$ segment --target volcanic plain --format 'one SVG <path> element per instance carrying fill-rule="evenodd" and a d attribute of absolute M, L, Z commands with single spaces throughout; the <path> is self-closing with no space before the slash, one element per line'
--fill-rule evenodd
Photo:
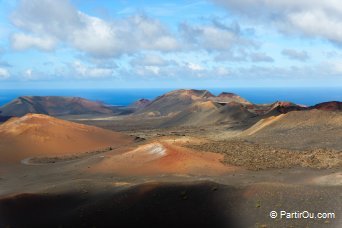
<path fill-rule="evenodd" d="M 27 96 L 18 98 L 0 108 L 0 143 L 0 227 L 302 227 L 342 227 L 342 106 L 340 101 L 329 101 L 309 107 L 285 101 L 276 101 L 271 104 L 254 104 L 236 94 L 224 92 L 216 96 L 205 90 L 184 90 L 170 91 L 152 101 L 142 99 L 127 107 L 110 106 L 81 98 L 61 97 L 43 97 Z M 293 212 L 331 213 L 334 217 L 325 218 L 299 219 L 280 217 L 280 211 Z M 276 218 L 269 217 L 272 211 L 279 213 Z"/>

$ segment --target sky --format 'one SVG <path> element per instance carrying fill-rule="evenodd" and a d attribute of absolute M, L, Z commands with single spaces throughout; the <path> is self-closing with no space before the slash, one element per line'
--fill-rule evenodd
<path fill-rule="evenodd" d="M 342 87 L 342 3 L 338 0 L 185 0 L 162 1 L 124 0 L 107 1 L 98 0 L 0 0 L 0 89 L 13 88 L 189 88 L 268 87 Z"/>

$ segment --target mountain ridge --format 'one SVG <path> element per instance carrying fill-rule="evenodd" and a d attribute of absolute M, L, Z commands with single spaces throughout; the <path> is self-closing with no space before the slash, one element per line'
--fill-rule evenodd
<path fill-rule="evenodd" d="M 235 107 L 238 103 L 243 113 L 248 114 L 247 111 L 255 116 L 264 117 L 278 115 L 294 111 L 300 111 L 316 109 L 327 111 L 342 111 L 342 102 L 336 101 L 330 101 L 324 102 L 308 107 L 300 105 L 287 101 L 279 101 L 269 104 L 255 104 L 234 93 L 223 92 L 216 96 L 207 90 L 184 89 L 170 91 L 152 100 L 144 99 L 143 98 L 126 107 L 114 107 L 106 105 L 101 102 L 93 101 L 78 97 L 50 96 L 22 96 L 15 99 L 1 107 L 0 108 L 0 121 L 4 121 L 13 116 L 21 117 L 28 113 L 33 113 L 49 115 L 53 116 L 93 114 L 116 115 L 130 115 L 148 117 L 169 117 L 182 115 L 180 113 L 188 112 L 196 107 L 204 112 L 208 112 L 208 109 L 204 109 L 205 106 L 210 107 L 214 110 L 224 106 L 225 113 L 229 114 L 228 107 Z"/>
<path fill-rule="evenodd" d="M 92 101 L 79 97 L 53 96 L 21 96 L 0 107 L 1 115 L 10 116 L 16 116 L 18 117 L 23 116 L 29 113 L 43 114 L 55 116 L 62 115 L 89 114 L 109 114 L 113 112 L 110 107 L 105 105 L 101 102 Z"/>

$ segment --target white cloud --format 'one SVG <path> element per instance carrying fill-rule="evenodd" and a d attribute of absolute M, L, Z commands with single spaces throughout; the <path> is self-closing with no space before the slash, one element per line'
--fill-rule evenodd
<path fill-rule="evenodd" d="M 230 51 L 230 50 L 225 52 L 221 52 L 216 56 L 214 58 L 215 61 L 220 62 L 240 62 L 247 61 L 248 59 L 248 53 L 243 49 L 239 49 L 241 50 L 234 51 Z"/>
<path fill-rule="evenodd" d="M 224 67 L 219 67 L 215 68 L 215 71 L 216 75 L 223 77 L 228 76 L 231 74 L 230 70 L 228 68 Z"/>
<path fill-rule="evenodd" d="M 176 79 L 195 78 L 213 76 L 218 76 L 218 70 L 219 69 L 208 69 L 206 67 L 194 62 L 187 62 L 187 61 L 179 63 L 179 62 L 171 60 L 171 64 L 157 65 L 144 65 L 134 64 L 130 67 L 120 72 L 120 74 L 125 75 L 129 77 L 135 78 L 135 76 L 139 76 L 143 77 L 147 79 L 155 79 L 156 77 L 161 78 Z M 223 71 L 223 69 L 221 69 L 221 73 L 228 73 Z"/>
<path fill-rule="evenodd" d="M 30 68 L 29 68 L 24 71 L 22 76 L 24 80 L 30 81 L 37 80 L 44 78 L 44 75 L 46 80 L 47 77 L 48 76 L 43 73 L 36 70 L 34 70 Z"/>
<path fill-rule="evenodd" d="M 76 77 L 81 78 L 103 78 L 113 76 L 114 70 L 110 68 L 92 67 L 87 66 L 81 62 L 79 61 L 75 61 L 72 65 L 72 72 L 74 72 Z"/>
<path fill-rule="evenodd" d="M 171 63 L 171 62 L 166 60 L 159 55 L 155 54 L 143 54 L 145 55 L 138 56 L 138 57 L 133 59 L 131 62 L 132 65 L 136 65 L 153 66 L 161 66 L 166 65 Z"/>
<path fill-rule="evenodd" d="M 95 56 L 105 57 L 112 56 L 143 50 L 171 51 L 180 48 L 177 39 L 159 21 L 143 16 L 134 16 L 119 20 L 106 21 L 96 17 L 90 16 L 75 9 L 68 0 L 61 0 L 57 1 L 51 0 L 22 0 L 19 5 L 18 9 L 14 12 L 11 18 L 13 24 L 23 32 L 13 34 L 12 43 L 14 47 L 21 50 L 33 47 L 39 48 L 43 50 L 50 50 L 60 42 Z"/>
<path fill-rule="evenodd" d="M 225 25 L 216 23 L 215 22 L 211 25 L 201 25 L 197 26 L 184 23 L 180 25 L 180 31 L 183 37 L 188 43 L 189 45 L 193 45 L 197 48 L 202 48 L 212 52 L 214 50 L 219 51 L 225 51 L 230 50 L 239 46 L 247 47 L 256 47 L 256 44 L 252 41 L 243 37 L 235 28 L 231 28 Z"/>
<path fill-rule="evenodd" d="M 11 40 L 13 48 L 17 50 L 22 50 L 27 49 L 31 47 L 35 47 L 42 50 L 48 51 L 52 50 L 55 46 L 57 42 L 53 39 L 49 37 L 33 37 L 35 36 L 19 33 L 12 35 L 12 40 Z"/>
<path fill-rule="evenodd" d="M 340 75 L 341 77 L 342 73 L 342 60 L 334 60 L 336 61 L 329 62 L 325 64 L 325 68 L 328 68 L 328 72 L 335 75 Z M 323 65 L 322 67 L 324 67 Z"/>
<path fill-rule="evenodd" d="M 40 71 L 38 71 L 35 69 L 27 68 L 29 69 L 24 70 L 22 74 L 22 79 L 26 81 L 31 81 L 43 79 L 47 79 L 51 76 L 46 74 L 48 73 L 44 73 Z"/>
<path fill-rule="evenodd" d="M 25 75 L 29 77 L 33 76 L 32 75 L 32 69 L 28 69 L 25 71 Z"/>
<path fill-rule="evenodd" d="M 220 62 L 245 62 L 249 61 L 254 62 L 274 62 L 274 59 L 266 53 L 264 52 L 254 52 L 250 50 L 247 50 L 242 49 L 238 50 L 229 50 L 225 52 L 221 52 L 217 55 L 214 58 L 215 61 Z"/>
<path fill-rule="evenodd" d="M 204 69 L 204 67 L 199 64 L 193 63 L 188 63 L 188 68 L 193 71 L 203 71 Z"/>
<path fill-rule="evenodd" d="M 230 11 L 243 15 L 254 22 L 259 22 L 268 27 L 271 24 L 277 26 L 280 31 L 286 32 L 297 33 L 309 36 L 323 38 L 333 42 L 342 43 L 342 5 L 340 0 L 276 0 L 278 1 L 270 0 L 213 0 L 213 1 L 226 7 Z"/>
<path fill-rule="evenodd" d="M 298 51 L 294 49 L 285 49 L 282 51 L 282 55 L 286 56 L 291 59 L 302 61 L 305 61 L 309 59 L 309 56 L 307 52 L 305 51 Z"/>
<path fill-rule="evenodd" d="M 10 77 L 10 74 L 8 70 L 4 68 L 0 68 L 0 79 L 6 79 Z"/>
<path fill-rule="evenodd" d="M 251 53 L 250 55 L 250 59 L 254 62 L 274 62 L 274 59 L 266 54 L 267 53 L 261 53 L 255 52 L 257 53 Z"/>
<path fill-rule="evenodd" d="M 152 74 L 155 75 L 159 75 L 160 73 L 160 68 L 156 66 L 143 66 L 145 67 L 141 67 L 137 69 L 137 73 L 140 75 L 148 75 Z"/>
<path fill-rule="evenodd" d="M 311 36 L 315 36 L 325 38 L 331 41 L 336 42 L 342 43 L 342 10 L 340 15 L 335 17 L 331 15 L 328 11 L 324 11 L 320 9 L 316 9 L 318 10 L 307 11 L 289 14 L 288 16 L 288 20 L 290 24 L 307 35 Z"/>

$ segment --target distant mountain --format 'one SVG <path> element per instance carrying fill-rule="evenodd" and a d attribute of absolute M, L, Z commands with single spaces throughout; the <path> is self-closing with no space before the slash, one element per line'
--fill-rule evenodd
<path fill-rule="evenodd" d="M 138 111 L 137 114 L 146 114 L 156 116 L 163 116 L 172 115 L 177 113 L 190 107 L 194 102 L 199 101 L 204 101 L 211 97 L 215 97 L 209 91 L 205 90 L 187 90 L 181 89 L 183 90 L 175 90 L 158 97 L 143 108 Z"/>
<path fill-rule="evenodd" d="M 237 95 L 229 93 L 223 93 L 218 96 L 215 96 L 206 90 L 197 90 L 191 89 L 187 90 L 184 89 L 172 91 L 161 96 L 157 98 L 136 113 L 139 114 L 145 114 L 157 116 L 169 116 L 178 114 L 183 111 L 187 112 L 188 110 L 193 108 L 192 105 L 199 106 L 201 102 L 204 102 L 204 106 L 209 104 L 208 101 L 210 101 L 213 103 L 210 103 L 212 108 L 221 106 L 231 102 L 235 102 L 243 104 L 250 104 L 249 102 L 242 98 Z"/>
<path fill-rule="evenodd" d="M 4 122 L 11 118 L 11 116 L 2 116 L 2 112 L 0 110 L 0 123 Z"/>
<path fill-rule="evenodd" d="M 164 94 L 151 101 L 147 99 L 141 99 L 128 106 L 109 106 L 100 102 L 92 101 L 83 98 L 75 97 L 51 96 L 27 96 L 19 97 L 1 107 L 0 108 L 0 122 L 5 121 L 12 116 L 20 117 L 28 113 L 44 114 L 53 116 L 93 114 L 124 115 L 133 114 L 148 117 L 173 117 L 184 120 L 188 117 L 190 122 L 196 122 L 195 120 L 205 119 L 208 118 L 208 122 L 224 122 L 230 119 L 242 120 L 251 116 L 258 116 L 262 117 L 274 116 L 294 111 L 298 111 L 315 109 L 327 111 L 342 111 L 342 102 L 334 101 L 321 103 L 313 106 L 308 107 L 285 101 L 278 101 L 271 104 L 254 104 L 234 93 L 223 92 L 217 96 L 214 95 L 207 90 L 181 89 Z M 237 115 L 236 109 L 242 111 L 241 116 Z M 190 121 L 191 116 L 196 115 L 196 118 Z M 206 109 L 200 108 L 206 106 L 211 107 Z M 197 112 L 190 115 L 189 112 Z"/>
<path fill-rule="evenodd" d="M 284 114 L 294 111 L 302 111 L 314 109 L 329 111 L 341 110 L 341 102 L 327 102 L 308 107 L 285 101 L 277 101 L 271 104 L 254 104 L 236 94 L 232 93 L 223 92 L 217 96 L 213 95 L 207 90 L 182 89 L 170 92 L 158 97 L 152 101 L 148 101 L 140 100 L 136 105 L 140 107 L 133 115 L 141 115 L 149 117 L 166 117 L 167 119 L 162 125 L 166 127 L 191 125 L 195 126 L 199 126 L 217 124 L 229 122 L 242 122 L 254 118 L 252 122 L 256 121 L 262 118 Z"/>
<path fill-rule="evenodd" d="M 315 109 L 327 111 L 342 111 L 342 102 L 336 101 L 331 101 L 329 102 L 325 102 L 317 104 L 313 106 L 310 107 L 313 109 Z"/>
<path fill-rule="evenodd" d="M 203 126 L 208 125 L 223 124 L 229 122 L 237 122 L 244 121 L 251 118 L 256 116 L 256 115 L 248 111 L 245 106 L 241 104 L 236 102 L 232 102 L 225 104 L 216 103 L 212 101 L 198 101 L 186 109 L 180 112 L 174 116 L 163 125 L 170 127 L 175 126 Z"/>
<path fill-rule="evenodd" d="M 137 110 L 141 109 L 145 107 L 149 104 L 151 103 L 151 101 L 147 99 L 142 98 L 127 107 L 130 108 L 137 109 Z"/>
<path fill-rule="evenodd" d="M 46 157 L 73 154 L 83 152 L 90 152 L 96 150 L 100 150 L 110 146 L 114 148 L 121 145 L 125 145 L 133 142 L 134 138 L 123 134 L 91 126 L 84 125 L 62 120 L 45 115 L 39 114 L 28 114 L 19 118 L 14 117 L 0 125 L 0 162 L 8 161 L 9 162 L 16 162 L 27 157 L 36 156 L 41 156 Z"/>
<path fill-rule="evenodd" d="M 237 95 L 232 93 L 222 93 L 218 96 L 215 96 L 206 90 L 187 90 L 183 89 L 181 90 L 175 90 L 160 96 L 136 112 L 135 115 L 156 116 L 160 116 L 167 117 L 167 120 L 161 125 L 164 127 L 195 125 L 199 126 L 215 124 L 234 121 L 243 121 L 256 115 L 247 110 L 246 105 L 250 105 L 251 103 Z"/>
<path fill-rule="evenodd" d="M 270 116 L 274 116 L 287 113 L 293 111 L 300 111 L 311 110 L 315 109 L 325 111 L 342 111 L 342 102 L 336 101 L 332 101 L 320 103 L 312 106 L 305 106 L 296 104 L 291 102 L 281 101 L 277 101 L 271 104 L 258 105 L 254 104 L 250 105 L 247 105 L 248 110 L 251 112 L 265 117 Z"/>
<path fill-rule="evenodd" d="M 100 102 L 96 102 L 87 100 L 83 98 L 75 97 L 48 96 L 47 96 L 23 96 L 16 99 L 5 105 L 0 108 L 1 113 L 0 115 L 5 116 L 16 116 L 18 117 L 23 116 L 29 113 L 43 114 L 55 116 L 64 115 L 87 114 L 108 114 L 113 113 L 112 107 L 107 106 Z"/>
<path fill-rule="evenodd" d="M 309 108 L 308 107 L 300 105 L 295 104 L 295 103 L 284 101 L 277 101 L 271 104 L 257 105 L 254 104 L 248 106 L 249 111 L 250 111 L 259 115 L 264 116 L 272 116 L 287 113 L 293 111 L 297 111 L 306 110 Z"/>
<path fill-rule="evenodd" d="M 211 98 L 211 100 L 212 100 L 219 103 L 227 103 L 234 102 L 246 105 L 248 105 L 252 104 L 252 103 L 243 98 L 236 94 L 232 93 L 222 92 L 222 93 L 215 97 Z"/>

